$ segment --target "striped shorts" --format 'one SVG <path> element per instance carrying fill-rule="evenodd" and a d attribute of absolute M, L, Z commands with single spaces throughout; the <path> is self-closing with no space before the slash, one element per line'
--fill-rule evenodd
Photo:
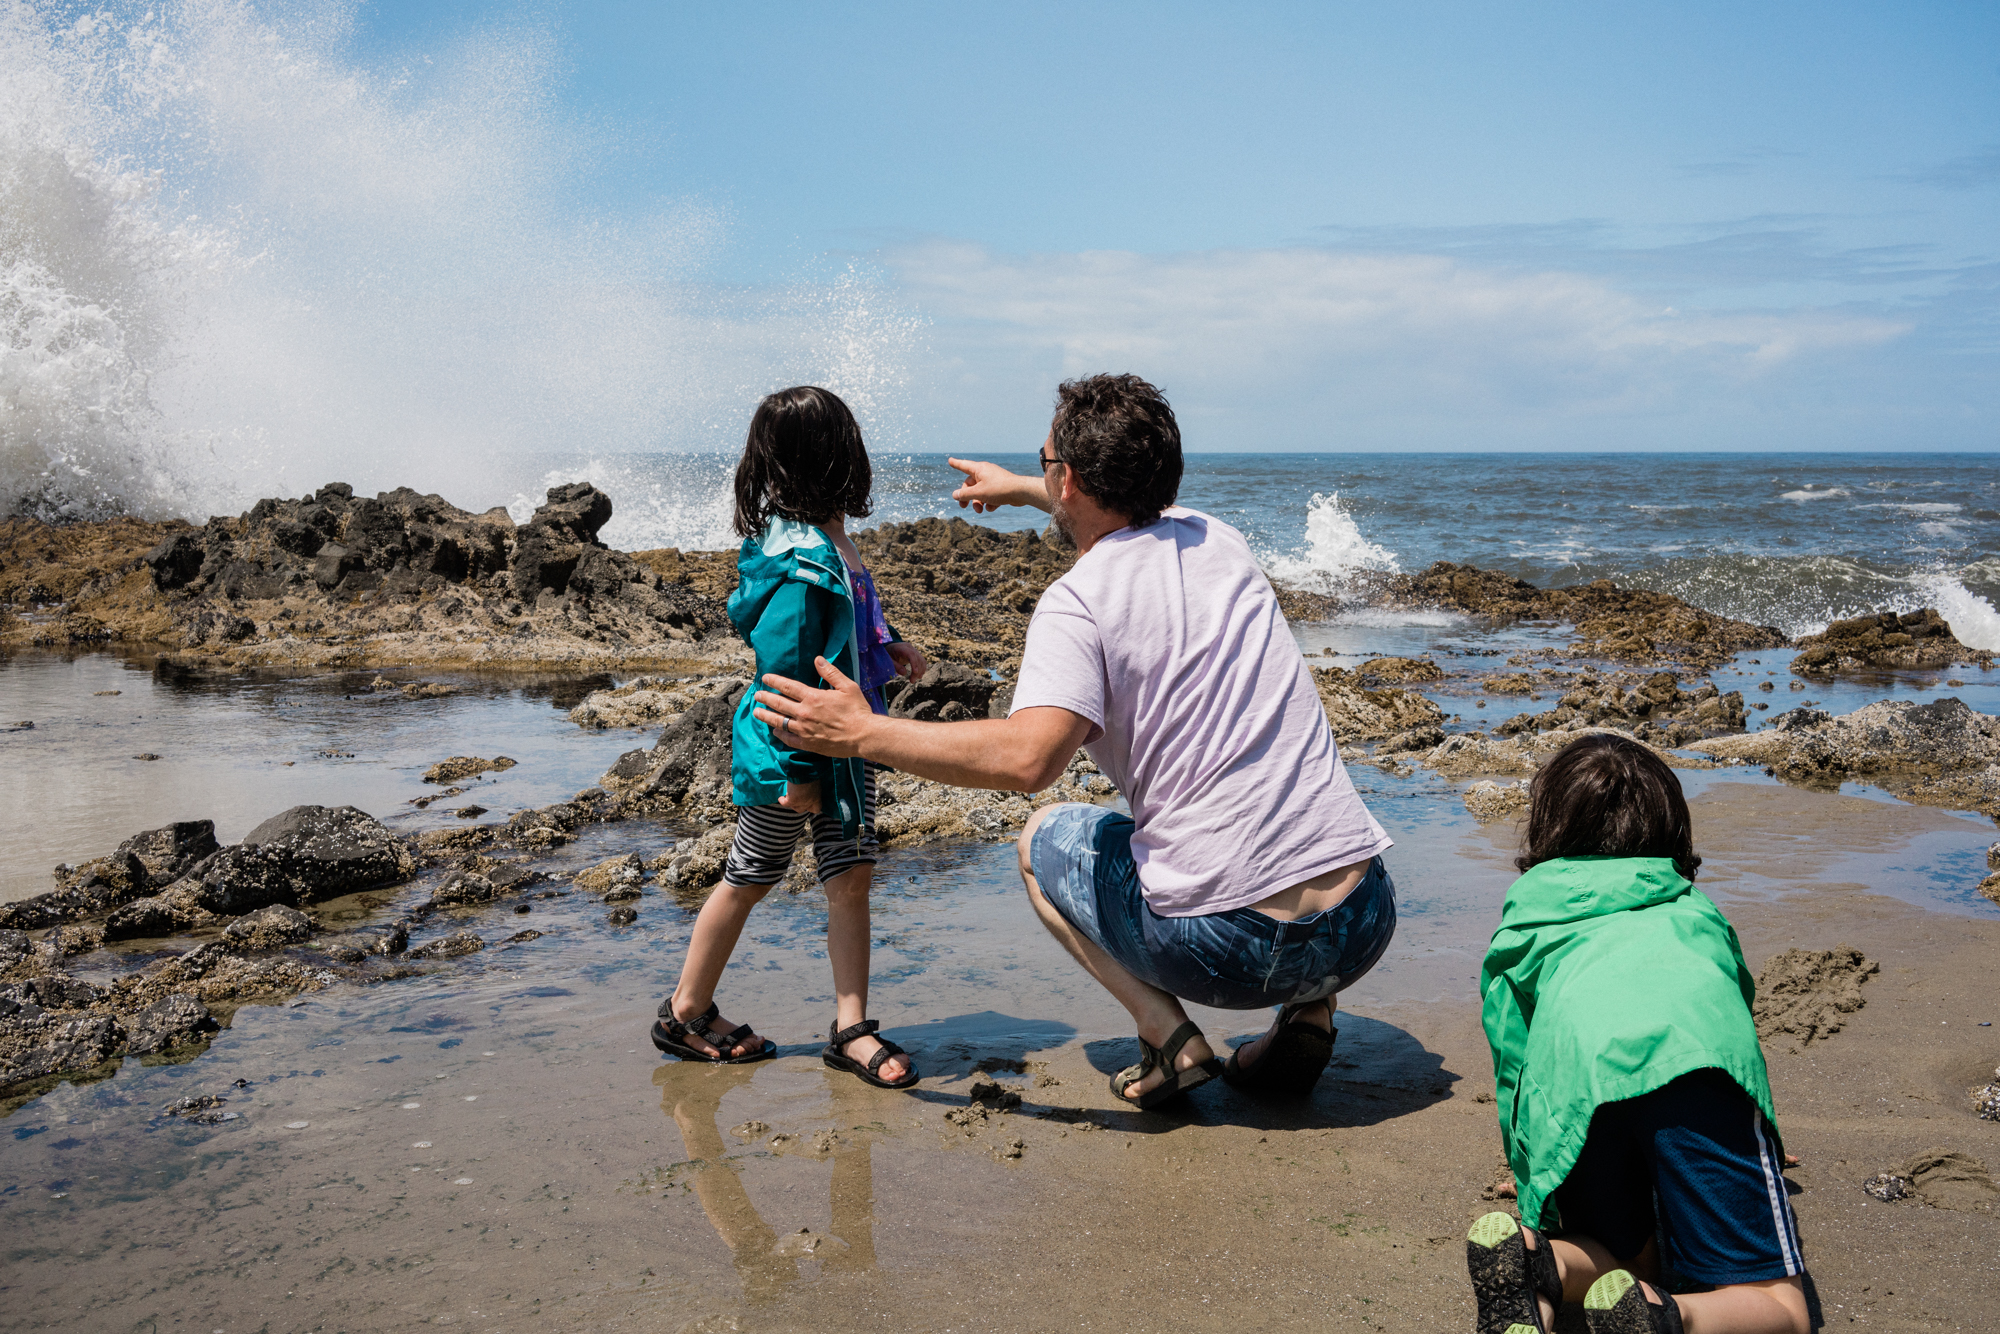
<path fill-rule="evenodd" d="M 874 827 L 876 804 L 876 775 L 870 768 L 864 786 L 862 823 L 858 840 L 843 837 L 839 819 L 823 814 L 806 815 L 776 805 L 738 807 L 735 833 L 723 873 L 724 881 L 739 886 L 770 886 L 785 878 L 796 848 L 809 822 L 819 881 L 823 884 L 856 866 L 876 864 L 878 850 Z"/>

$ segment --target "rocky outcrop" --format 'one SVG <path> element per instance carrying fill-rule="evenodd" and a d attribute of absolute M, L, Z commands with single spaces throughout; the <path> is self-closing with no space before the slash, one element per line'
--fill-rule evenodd
<path fill-rule="evenodd" d="M 1571 587 L 1544 589 L 1500 573 L 1440 561 L 1422 573 L 1389 577 L 1387 594 L 1404 605 L 1450 609 L 1476 615 L 1558 620 L 1574 624 L 1579 639 L 1568 652 L 1576 656 L 1638 662 L 1672 661 L 1700 667 L 1716 666 L 1740 651 L 1785 646 L 1789 639 L 1776 627 L 1751 625 L 1696 608 L 1671 594 L 1622 588 L 1607 578 Z"/>
<path fill-rule="evenodd" d="M 254 828 L 241 844 L 222 849 L 188 877 L 160 896 L 175 912 L 241 915 L 272 904 L 300 905 L 406 879 L 415 867 L 409 852 L 378 820 L 354 807 L 298 806 L 277 815 Z"/>
<path fill-rule="evenodd" d="M 572 883 L 578 889 L 601 896 L 609 903 L 639 897 L 639 888 L 646 876 L 646 868 L 641 858 L 635 852 L 608 859 L 577 874 Z"/>
<path fill-rule="evenodd" d="M 454 756 L 431 765 L 422 776 L 422 781 L 430 784 L 453 783 L 487 772 L 503 772 L 516 766 L 518 762 L 507 756 L 500 756 L 490 759 L 472 756 Z"/>
<path fill-rule="evenodd" d="M 646 675 L 617 688 L 593 692 L 570 710 L 569 719 L 580 726 L 595 729 L 649 726 L 669 722 L 700 701 L 716 694 L 727 694 L 748 684 L 748 676 L 722 676 L 687 680 L 674 680 Z"/>
<path fill-rule="evenodd" d="M 730 689 L 698 700 L 665 727 L 653 748 L 626 752 L 599 781 L 605 789 L 653 806 L 676 807 L 724 814 L 730 800 L 731 726 L 734 712 L 749 684 L 746 680 Z"/>
<path fill-rule="evenodd" d="M 1765 765 L 1780 779 L 1822 787 L 1861 776 L 1880 782 L 1899 795 L 1923 803 L 1977 810 L 2000 817 L 2000 718 L 1978 713 L 1953 696 L 1924 703 L 1902 700 L 1879 701 L 1837 718 L 1817 709 L 1799 708 L 1777 716 L 1768 728 L 1745 736 L 1723 737 L 1691 744 L 1689 750 L 1720 758 Z"/>
<path fill-rule="evenodd" d="M 553 488 L 532 519 L 518 527 L 503 509 L 471 514 L 436 496 L 401 488 L 366 499 L 344 484 L 329 484 L 305 499 L 265 499 L 237 518 L 213 518 L 199 528 L 180 522 L 146 525 L 125 521 L 72 526 L 99 534 L 42 542 L 47 526 L 14 519 L 0 527 L 0 568 L 21 557 L 34 574 L 15 596 L 43 609 L 8 636 L 63 643 L 151 642 L 211 655 L 227 663 L 306 663 L 510 661 L 674 660 L 727 623 L 721 604 L 597 540 L 612 499 L 584 482 Z"/>
<path fill-rule="evenodd" d="M 110 855 L 75 866 L 59 865 L 54 873 L 58 888 L 53 892 L 0 906 L 0 929 L 36 929 L 112 911 L 177 881 L 217 849 L 211 820 L 178 823 L 132 836 Z"/>
<path fill-rule="evenodd" d="M 1639 741 L 1635 733 L 1617 728 L 1577 724 L 1547 731 L 1526 731 L 1513 736 L 1497 737 L 1480 732 L 1452 735 L 1416 759 L 1423 765 L 1448 777 L 1461 778 L 1489 775 L 1533 775 L 1556 752 L 1581 737 L 1595 733 L 1605 733 Z M 1654 746 L 1653 750 L 1671 766 L 1679 768 L 1715 768 L 1712 761 L 1692 760 Z"/>
<path fill-rule="evenodd" d="M 168 1051 L 202 1041 L 220 1027 L 205 1005 L 192 997 L 177 994 L 167 996 L 126 1019 L 127 1042 L 126 1049 L 128 1055 L 148 1055 Z"/>
<path fill-rule="evenodd" d="M 1435 743 L 1442 737 L 1443 710 L 1421 694 L 1406 689 L 1370 686 L 1369 679 L 1338 667 L 1311 667 L 1315 688 L 1338 741 L 1345 747 L 1359 741 L 1380 741 L 1409 734 L 1407 743 L 1388 748 L 1408 750 Z M 1423 740 L 1434 729 L 1438 737 Z"/>
<path fill-rule="evenodd" d="M 890 717 L 947 722 L 990 717 L 1005 717 L 1013 692 L 990 671 L 968 667 L 958 662 L 943 661 L 932 664 L 922 676 L 913 681 L 897 678 L 883 685 L 883 697 Z"/>
<path fill-rule="evenodd" d="M 1686 690 L 1675 672 L 1658 672 L 1639 680 L 1621 675 L 1603 679 L 1587 671 L 1553 708 L 1539 713 L 1517 715 L 1493 729 L 1500 736 L 1586 725 L 1616 727 L 1656 747 L 1673 748 L 1704 737 L 1743 731 L 1746 715 L 1742 692 L 1723 693 L 1711 682 Z"/>
<path fill-rule="evenodd" d="M 1934 609 L 1899 613 L 1888 611 L 1833 622 L 1820 634 L 1802 637 L 1791 670 L 1803 676 L 1825 678 L 1843 670 L 1897 668 L 1939 669 L 1962 663 L 1988 666 L 1994 657 L 1990 651 L 1972 649 L 1957 640 L 1948 622 Z"/>
<path fill-rule="evenodd" d="M 1483 823 L 1519 817 L 1529 806 L 1530 795 L 1527 783 L 1501 784 L 1488 780 L 1482 780 L 1471 785 L 1462 795 L 1463 802 L 1474 818 Z"/>
<path fill-rule="evenodd" d="M 224 939 L 239 948 L 254 950 L 272 950 L 305 943 L 319 930 L 318 924 L 310 917 L 294 908 L 281 904 L 273 904 L 234 920 L 224 929 Z"/>

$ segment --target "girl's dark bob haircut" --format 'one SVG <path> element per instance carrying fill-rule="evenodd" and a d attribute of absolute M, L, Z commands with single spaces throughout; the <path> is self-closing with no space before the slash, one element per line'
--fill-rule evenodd
<path fill-rule="evenodd" d="M 1702 861 L 1693 851 L 1691 819 L 1680 783 L 1670 768 L 1647 746 L 1620 736 L 1596 732 L 1571 742 L 1556 753 L 1532 780 L 1525 844 L 1515 866 L 1523 872 L 1542 862 L 1558 858 L 1592 856 L 1671 858 L 1682 876 L 1693 879 Z"/>
<path fill-rule="evenodd" d="M 871 514 L 872 473 L 860 429 L 848 406 L 830 390 L 803 385 L 775 392 L 760 401 L 749 427 L 745 448 L 735 475 L 734 529 L 746 539 L 763 531 L 773 515 L 810 524 L 822 524 L 843 516 L 857 518 Z"/>

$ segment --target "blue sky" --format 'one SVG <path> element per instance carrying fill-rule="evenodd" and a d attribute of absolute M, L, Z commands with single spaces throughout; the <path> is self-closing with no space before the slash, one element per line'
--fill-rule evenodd
<path fill-rule="evenodd" d="M 700 262 L 675 280 L 725 293 L 795 290 L 858 272 L 869 297 L 859 332 L 884 429 L 912 448 L 998 448 L 1036 432 L 1061 375 L 1134 369 L 1167 388 L 1199 448 L 1994 448 L 1999 445 L 2000 8 L 1983 5 L 1253 5 L 583 4 L 519 8 L 378 0 L 359 11 L 352 58 L 379 76 L 406 69 L 418 94 L 474 51 L 512 50 L 536 66 L 531 93 L 571 151 L 559 206 L 624 221 L 701 216 Z"/>

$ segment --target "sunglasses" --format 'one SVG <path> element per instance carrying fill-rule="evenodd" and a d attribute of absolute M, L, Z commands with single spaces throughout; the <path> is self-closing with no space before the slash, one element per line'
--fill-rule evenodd
<path fill-rule="evenodd" d="M 1043 453 L 1038 452 L 1038 460 L 1043 471 L 1046 472 L 1047 468 L 1054 464 L 1064 462 L 1060 459 Z"/>

